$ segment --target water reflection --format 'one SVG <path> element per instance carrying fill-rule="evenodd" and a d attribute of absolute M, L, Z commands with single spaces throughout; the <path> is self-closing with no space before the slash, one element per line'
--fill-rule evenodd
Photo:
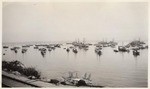
<path fill-rule="evenodd" d="M 124 52 L 120 52 L 123 59 L 124 59 L 124 55 L 125 53 Z"/>
<path fill-rule="evenodd" d="M 77 59 L 77 53 L 74 53 L 74 58 Z"/>
<path fill-rule="evenodd" d="M 99 62 L 101 59 L 100 60 L 101 56 L 101 55 L 96 54 L 96 57 Z"/>
<path fill-rule="evenodd" d="M 138 65 L 138 58 L 136 57 L 134 57 L 135 63 L 135 67 L 139 66 Z"/>

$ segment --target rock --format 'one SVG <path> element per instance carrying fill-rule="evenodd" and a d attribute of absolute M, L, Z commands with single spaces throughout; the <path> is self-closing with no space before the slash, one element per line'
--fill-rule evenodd
<path fill-rule="evenodd" d="M 61 82 L 62 85 L 66 85 L 66 82 Z"/>
<path fill-rule="evenodd" d="M 14 74 L 17 75 L 22 75 L 17 71 L 15 71 Z"/>
<path fill-rule="evenodd" d="M 35 76 L 30 76 L 27 78 L 32 79 L 36 79 Z"/>
<path fill-rule="evenodd" d="M 51 79 L 49 83 L 54 83 L 52 84 L 58 85 L 60 83 L 59 80 L 55 79 Z"/>

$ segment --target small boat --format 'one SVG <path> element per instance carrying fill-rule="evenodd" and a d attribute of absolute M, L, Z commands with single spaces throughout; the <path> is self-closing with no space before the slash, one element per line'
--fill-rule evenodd
<path fill-rule="evenodd" d="M 101 55 L 102 54 L 101 49 L 103 48 L 99 47 L 97 47 L 96 46 L 95 51 L 98 55 Z"/>
<path fill-rule="evenodd" d="M 73 51 L 74 53 L 78 53 L 77 49 L 74 48 Z"/>
<path fill-rule="evenodd" d="M 47 51 L 41 51 L 41 55 L 44 57 L 46 52 Z"/>
<path fill-rule="evenodd" d="M 15 48 L 11 48 L 11 50 L 15 50 Z"/>
<path fill-rule="evenodd" d="M 56 44 L 55 46 L 54 44 L 54 47 L 61 48 L 60 44 Z"/>
<path fill-rule="evenodd" d="M 65 50 L 68 52 L 71 50 L 68 48 Z"/>
<path fill-rule="evenodd" d="M 25 53 L 27 50 L 28 49 L 22 49 L 22 53 Z"/>
<path fill-rule="evenodd" d="M 18 47 L 9 48 L 12 50 L 16 50 L 21 48 L 19 47 Z"/>
<path fill-rule="evenodd" d="M 118 52 L 118 50 L 114 49 L 114 52 Z"/>
<path fill-rule="evenodd" d="M 133 55 L 136 56 L 140 55 L 140 52 L 136 51 L 138 50 L 133 50 Z"/>
<path fill-rule="evenodd" d="M 118 50 L 122 52 L 127 52 L 127 48 L 123 46 L 118 46 Z"/>
<path fill-rule="evenodd" d="M 41 48 L 38 50 L 42 51 L 46 51 L 46 48 Z"/>
<path fill-rule="evenodd" d="M 7 46 L 3 46 L 3 48 L 10 48 Z"/>
<path fill-rule="evenodd" d="M 14 52 L 17 53 L 18 52 L 15 48 Z"/>

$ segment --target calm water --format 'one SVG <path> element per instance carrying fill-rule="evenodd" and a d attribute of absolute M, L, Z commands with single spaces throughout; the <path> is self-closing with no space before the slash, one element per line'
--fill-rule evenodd
<path fill-rule="evenodd" d="M 95 46 L 89 46 L 89 50 L 86 51 L 81 49 L 82 50 L 78 49 L 78 53 L 76 54 L 73 53 L 71 49 L 69 53 L 68 54 L 64 48 L 70 46 L 65 44 L 59 48 L 55 48 L 57 49 L 50 51 L 52 52 L 47 51 L 45 57 L 42 56 L 39 50 L 35 49 L 34 49 L 32 45 L 25 54 L 22 54 L 20 48 L 17 54 L 9 49 L 3 49 L 2 52 L 7 54 L 2 56 L 2 60 L 7 60 L 9 61 L 14 60 L 18 60 L 20 61 L 28 67 L 34 67 L 40 71 L 41 71 L 42 75 L 42 77 L 50 78 L 61 78 L 61 77 L 66 75 L 69 71 L 73 72 L 73 71 L 77 72 L 79 77 L 81 77 L 86 73 L 91 73 L 91 78 L 93 83 L 96 84 L 109 87 L 147 87 L 148 75 L 148 51 L 147 49 L 143 50 L 140 50 L 140 56 L 134 57 L 131 50 L 129 53 L 122 53 L 118 52 L 118 53 L 113 52 L 113 49 L 109 47 L 105 48 L 102 49 L 102 55 L 100 56 L 96 55 L 95 50 L 94 52 Z M 12 47 L 14 46 L 9 46 Z"/>

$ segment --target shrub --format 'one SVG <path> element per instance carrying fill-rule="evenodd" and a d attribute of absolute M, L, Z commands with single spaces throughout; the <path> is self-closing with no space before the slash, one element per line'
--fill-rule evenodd
<path fill-rule="evenodd" d="M 40 72 L 38 71 L 34 68 L 30 67 L 28 68 L 24 67 L 24 66 L 21 62 L 16 60 L 17 61 L 12 61 L 10 62 L 6 61 L 2 61 L 2 68 L 3 70 L 12 71 L 18 71 L 19 73 L 28 77 L 31 76 L 33 76 L 37 79 L 41 78 L 40 77 Z"/>
<path fill-rule="evenodd" d="M 2 67 L 3 71 L 5 69 L 7 69 L 7 71 L 15 71 L 22 72 L 24 65 L 20 62 L 16 60 L 17 61 L 6 62 L 8 61 L 2 61 Z"/>
<path fill-rule="evenodd" d="M 83 80 L 79 80 L 77 84 L 77 86 L 87 86 L 86 82 Z"/>
<path fill-rule="evenodd" d="M 23 71 L 23 75 L 27 76 L 30 77 L 28 76 L 33 76 L 38 79 L 40 78 L 40 74 L 42 74 L 34 68 L 30 67 L 31 68 L 24 68 Z"/>
<path fill-rule="evenodd" d="M 8 67 L 8 62 L 6 61 L 2 61 L 2 70 L 9 68 Z"/>

